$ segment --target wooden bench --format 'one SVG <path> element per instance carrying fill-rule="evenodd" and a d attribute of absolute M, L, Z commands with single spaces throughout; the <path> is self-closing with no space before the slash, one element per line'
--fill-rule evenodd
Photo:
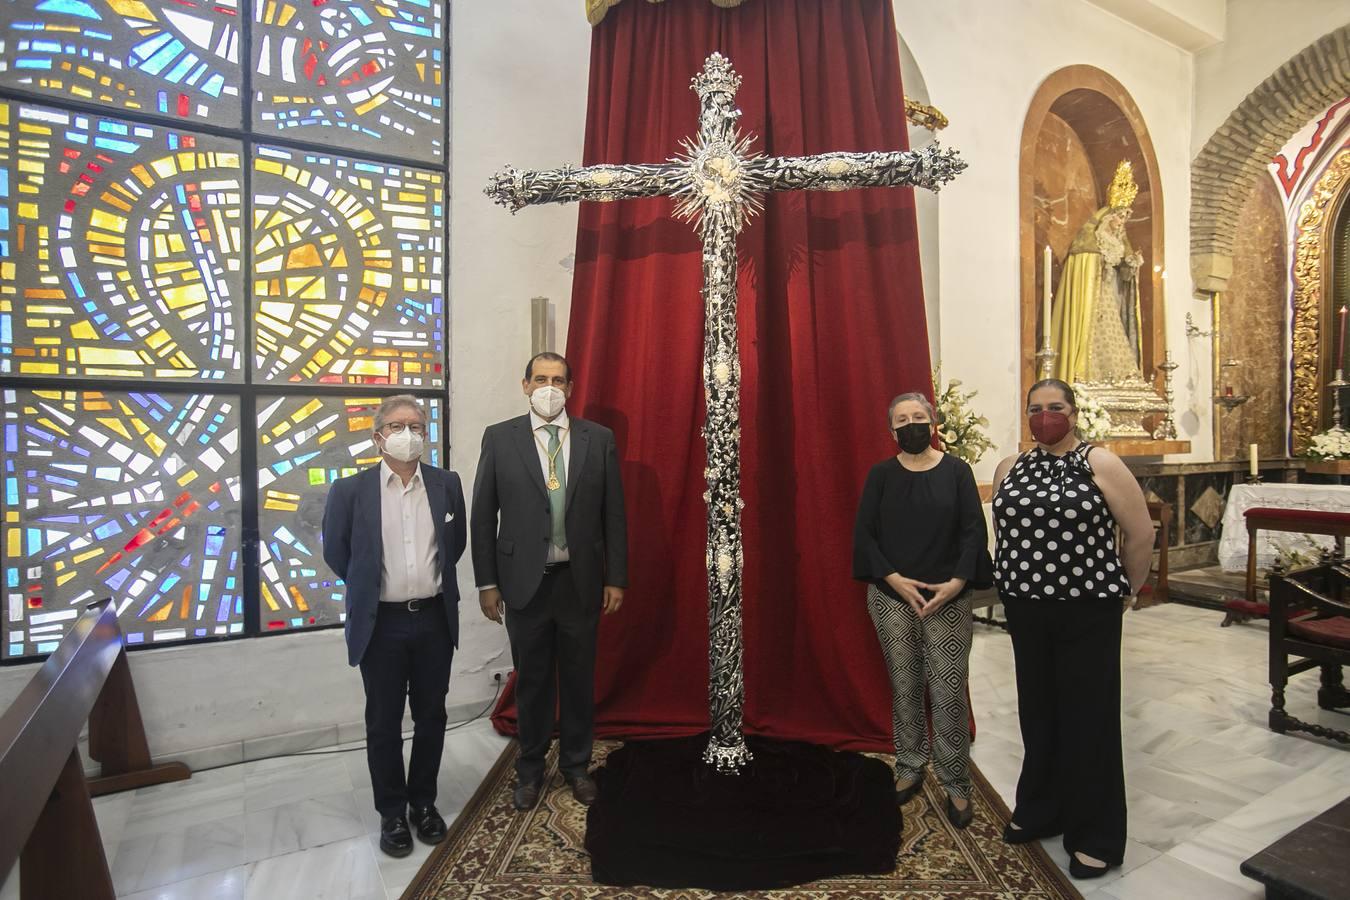
<path fill-rule="evenodd" d="M 1289 509 L 1259 507 L 1245 510 L 1248 535 L 1248 548 L 1246 572 L 1246 589 L 1244 598 L 1231 598 L 1224 602 L 1226 613 L 1222 626 L 1245 622 L 1253 618 L 1267 618 L 1270 614 L 1270 605 L 1258 600 L 1257 569 L 1258 532 L 1264 530 L 1309 534 L 1331 535 L 1336 539 L 1336 557 L 1345 557 L 1345 538 L 1350 535 L 1350 514 L 1317 510 Z"/>
<path fill-rule="evenodd" d="M 1350 875 L 1350 799 L 1347 798 L 1244 861 L 1239 867 L 1242 874 L 1265 885 L 1268 900 L 1320 900 L 1335 900 L 1346 897 Z"/>
<path fill-rule="evenodd" d="M 152 764 L 116 612 L 106 600 L 87 609 L 0 719 L 0 879 L 2 883 L 19 860 L 21 900 L 49 898 L 113 899 L 115 894 L 90 797 L 191 777 L 189 768 L 181 763 Z M 89 725 L 89 755 L 102 766 L 100 777 L 86 780 L 77 742 L 86 720 Z"/>

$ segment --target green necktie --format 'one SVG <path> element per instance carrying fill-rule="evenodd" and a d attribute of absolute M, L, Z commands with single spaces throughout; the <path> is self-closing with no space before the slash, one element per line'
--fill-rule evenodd
<path fill-rule="evenodd" d="M 543 426 L 549 433 L 547 452 L 549 458 L 553 463 L 552 468 L 557 478 L 557 487 L 548 491 L 551 512 L 552 532 L 552 544 L 560 549 L 567 549 L 565 526 L 566 480 L 566 466 L 560 447 L 560 426 L 553 424 Z"/>

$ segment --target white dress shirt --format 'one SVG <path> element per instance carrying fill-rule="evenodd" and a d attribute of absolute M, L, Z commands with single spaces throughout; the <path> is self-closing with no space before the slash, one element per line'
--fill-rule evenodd
<path fill-rule="evenodd" d="M 381 530 L 383 542 L 381 589 L 380 598 L 381 602 L 404 602 L 412 599 L 432 597 L 440 593 L 442 576 L 437 539 L 420 463 L 417 470 L 407 484 L 382 460 L 380 465 L 381 485 Z"/>
<path fill-rule="evenodd" d="M 550 436 L 546 426 L 557 425 L 561 429 L 559 435 L 562 442 L 557 458 L 563 465 L 563 470 L 569 483 L 572 476 L 570 461 L 570 420 L 565 409 L 551 422 L 546 421 L 531 408 L 530 421 L 535 438 L 536 450 L 546 486 L 548 479 L 549 462 L 547 450 Z M 570 556 L 567 549 L 557 547 L 550 542 L 545 564 L 552 564 L 569 560 Z"/>

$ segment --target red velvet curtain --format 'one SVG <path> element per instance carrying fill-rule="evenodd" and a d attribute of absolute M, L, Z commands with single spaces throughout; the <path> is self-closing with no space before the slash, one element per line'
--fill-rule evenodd
<path fill-rule="evenodd" d="M 853 516 L 867 469 L 895 450 L 883 418 L 890 396 L 905 390 L 929 391 L 930 363 L 911 188 L 772 195 L 740 237 L 739 320 L 741 347 L 746 725 L 749 732 L 854 749 L 889 750 L 891 725 L 888 679 L 860 584 L 850 578 Z M 597 733 L 603 737 L 693 734 L 708 727 L 702 353 L 701 247 L 690 225 L 674 219 L 669 198 L 581 205 L 567 354 L 578 379 L 569 408 L 616 431 L 627 496 L 631 584 L 622 612 L 602 621 L 597 674 Z M 697 129 L 698 102 L 688 83 L 712 51 L 724 53 L 744 80 L 738 95 L 742 130 L 758 135 L 755 150 L 777 156 L 908 147 L 896 30 L 890 0 L 755 0 L 725 11 L 703 0 L 619 5 L 594 29 L 584 163 L 664 161 Z M 509 694 L 497 708 L 497 727 L 513 732 L 514 711 Z"/>

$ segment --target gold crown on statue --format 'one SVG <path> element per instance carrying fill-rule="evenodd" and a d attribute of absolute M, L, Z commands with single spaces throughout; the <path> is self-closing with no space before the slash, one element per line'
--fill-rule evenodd
<path fill-rule="evenodd" d="M 1118 165 L 1111 183 L 1108 189 L 1108 203 L 1110 207 L 1118 209 L 1127 209 L 1131 207 L 1138 193 L 1139 188 L 1135 182 L 1132 173 L 1132 164 L 1126 160 L 1122 160 Z"/>

